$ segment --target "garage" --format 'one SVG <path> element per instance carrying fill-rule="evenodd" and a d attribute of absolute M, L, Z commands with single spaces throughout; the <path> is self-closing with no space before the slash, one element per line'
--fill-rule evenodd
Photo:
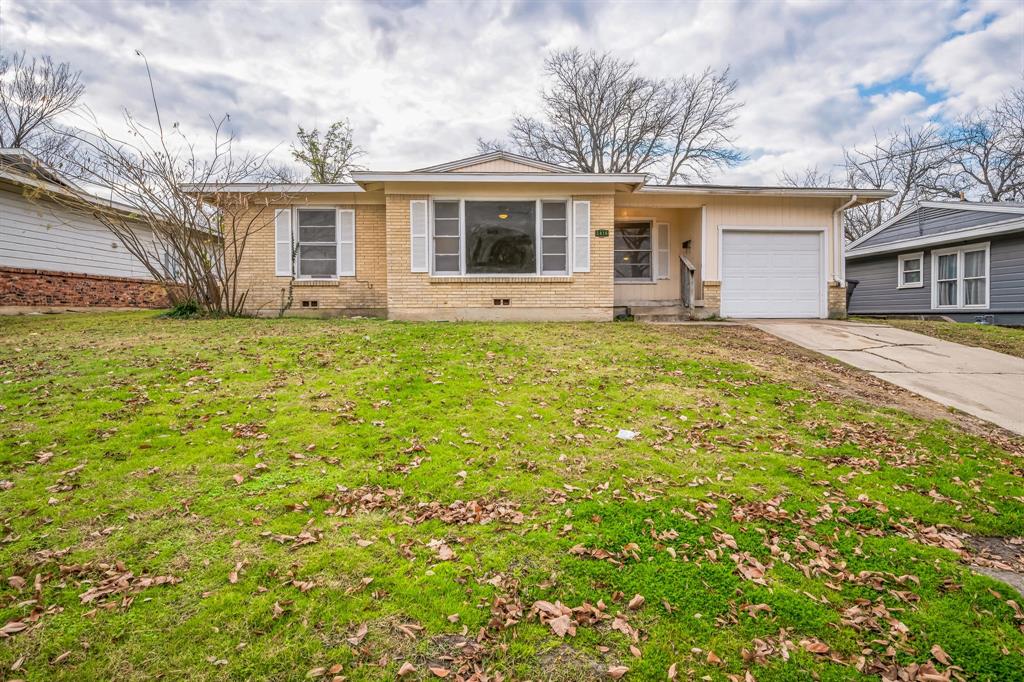
<path fill-rule="evenodd" d="M 723 317 L 746 318 L 817 318 L 826 316 L 823 246 L 823 233 L 818 231 L 724 230 L 721 241 L 722 267 L 721 290 L 721 313 Z"/>

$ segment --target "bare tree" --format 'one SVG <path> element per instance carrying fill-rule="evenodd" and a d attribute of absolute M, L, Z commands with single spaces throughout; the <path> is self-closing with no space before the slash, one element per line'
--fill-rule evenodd
<path fill-rule="evenodd" d="M 73 140 L 56 124 L 56 119 L 76 106 L 84 91 L 79 72 L 73 70 L 69 63 L 54 63 L 49 56 L 28 59 L 24 53 L 9 56 L 0 54 L 0 148 L 25 148 L 50 165 L 57 166 L 74 153 Z"/>
<path fill-rule="evenodd" d="M 353 142 L 353 131 L 348 120 L 332 122 L 322 139 L 319 130 L 315 129 L 307 132 L 300 125 L 297 132 L 297 144 L 291 147 L 291 152 L 294 159 L 302 164 L 308 169 L 311 180 L 317 183 L 337 183 L 349 177 L 351 172 L 360 168 L 355 161 L 365 153 Z"/>
<path fill-rule="evenodd" d="M 552 86 L 541 93 L 544 109 L 541 117 L 515 115 L 508 137 L 511 146 L 520 154 L 587 172 L 650 172 L 670 182 L 695 176 L 705 179 L 711 170 L 731 165 L 742 159 L 727 136 L 739 105 L 734 96 L 736 85 L 726 72 L 720 74 L 709 70 L 700 75 L 667 81 L 651 79 L 639 74 L 634 62 L 620 60 L 608 53 L 585 52 L 575 49 L 552 52 L 545 61 L 545 70 Z M 478 149 L 484 151 L 504 148 L 502 141 L 478 140 Z"/>
<path fill-rule="evenodd" d="M 961 118 L 949 131 L 946 137 L 950 150 L 950 167 L 944 175 L 938 178 L 934 188 L 945 195 L 956 198 L 962 196 L 978 198 L 984 201 L 1024 200 L 1024 89 L 1018 88 L 1005 95 L 994 105 Z"/>
<path fill-rule="evenodd" d="M 671 151 L 667 166 L 666 185 L 677 181 L 688 182 L 693 176 L 707 182 L 711 172 L 738 164 L 744 157 L 733 145 L 728 134 L 735 124 L 736 114 L 743 104 L 734 98 L 738 83 L 731 78 L 728 68 L 720 74 L 706 68 L 702 74 L 682 77 L 670 83 L 666 99 L 673 108 L 673 117 L 668 132 Z"/>
<path fill-rule="evenodd" d="M 950 164 L 949 147 L 939 128 L 931 123 L 920 128 L 905 127 L 882 138 L 876 137 L 873 146 L 862 148 L 844 149 L 842 179 L 835 178 L 831 172 L 821 172 L 816 167 L 807 169 L 798 174 L 783 172 L 779 180 L 789 186 L 822 187 L 842 185 L 849 188 L 895 190 L 895 195 L 889 199 L 849 208 L 844 213 L 845 234 L 848 240 L 854 240 L 908 207 L 912 202 L 937 197 L 940 193 L 935 187 L 948 171 Z"/>
<path fill-rule="evenodd" d="M 183 133 L 178 123 L 164 125 L 148 63 L 146 67 L 152 99 L 153 123 L 145 123 L 125 110 L 126 135 L 114 136 L 92 121 L 93 132 L 77 131 L 74 136 L 94 162 L 79 173 L 79 186 L 41 186 L 38 196 L 91 216 L 108 228 L 159 284 L 164 285 L 173 304 L 193 303 L 206 313 L 235 315 L 243 313 L 248 289 L 238 276 L 249 237 L 265 229 L 273 229 L 271 203 L 287 201 L 288 196 L 265 181 L 238 191 L 228 186 L 262 176 L 268 156 L 235 153 L 233 136 L 226 129 L 229 118 L 211 119 L 210 144 L 200 147 Z"/>

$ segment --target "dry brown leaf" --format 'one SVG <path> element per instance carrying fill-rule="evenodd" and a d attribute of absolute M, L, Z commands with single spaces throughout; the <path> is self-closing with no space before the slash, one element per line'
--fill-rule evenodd
<path fill-rule="evenodd" d="M 366 624 L 362 623 L 357 629 L 356 633 L 352 636 L 348 637 L 347 640 L 352 646 L 356 647 L 360 645 L 365 637 L 368 629 Z"/>
<path fill-rule="evenodd" d="M 947 666 L 951 665 L 951 661 L 947 653 L 937 643 L 931 647 L 931 652 L 934 657 L 942 664 Z"/>
<path fill-rule="evenodd" d="M 636 594 L 630 601 L 628 604 L 628 608 L 631 610 L 635 610 L 640 608 L 645 602 L 645 598 L 640 594 Z"/>
<path fill-rule="evenodd" d="M 637 658 L 641 658 L 642 654 L 640 649 L 634 645 L 630 645 L 629 648 L 630 652 L 633 656 Z"/>
<path fill-rule="evenodd" d="M 571 636 L 575 636 L 575 627 L 571 618 L 567 615 L 562 615 L 556 618 L 553 618 L 547 622 L 552 631 L 559 637 L 564 637 L 567 633 Z"/>
<path fill-rule="evenodd" d="M 623 677 L 629 670 L 629 668 L 625 666 L 610 666 L 607 672 L 609 676 L 613 679 L 617 680 Z"/>
<path fill-rule="evenodd" d="M 403 677 L 411 673 L 415 672 L 416 669 L 414 665 L 408 662 L 404 662 L 397 672 L 398 677 Z"/>
<path fill-rule="evenodd" d="M 450 674 L 450 670 L 442 667 L 430 667 L 429 670 L 437 677 L 441 678 L 445 678 Z"/>
<path fill-rule="evenodd" d="M 713 665 L 721 665 L 722 661 L 713 651 L 709 651 L 707 655 L 706 662 Z"/>
<path fill-rule="evenodd" d="M 674 663 L 669 666 L 667 673 L 668 680 L 675 680 L 677 677 L 677 665 L 678 664 Z"/>

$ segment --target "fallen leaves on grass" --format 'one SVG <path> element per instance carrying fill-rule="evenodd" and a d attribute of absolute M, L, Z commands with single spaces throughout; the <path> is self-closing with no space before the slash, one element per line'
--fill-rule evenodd
<path fill-rule="evenodd" d="M 129 606 L 133 597 L 126 596 L 154 586 L 179 584 L 182 580 L 172 575 L 146 576 L 135 576 L 133 572 L 127 570 L 121 561 L 112 566 L 100 565 L 103 570 L 104 577 L 98 584 L 91 587 L 79 596 L 82 604 L 105 602 L 109 597 L 117 595 L 126 595 L 122 600 L 122 606 Z"/>

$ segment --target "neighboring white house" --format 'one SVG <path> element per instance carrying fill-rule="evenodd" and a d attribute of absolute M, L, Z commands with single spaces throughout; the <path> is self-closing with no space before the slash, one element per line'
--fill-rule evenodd
<path fill-rule="evenodd" d="M 132 255 L 108 228 L 90 216 L 75 212 L 54 202 L 38 197 L 40 188 L 54 187 L 74 188 L 74 184 L 21 149 L 0 149 L 0 307 L 64 308 L 71 307 L 161 307 L 167 304 L 165 291 L 153 279 L 142 262 Z"/>

